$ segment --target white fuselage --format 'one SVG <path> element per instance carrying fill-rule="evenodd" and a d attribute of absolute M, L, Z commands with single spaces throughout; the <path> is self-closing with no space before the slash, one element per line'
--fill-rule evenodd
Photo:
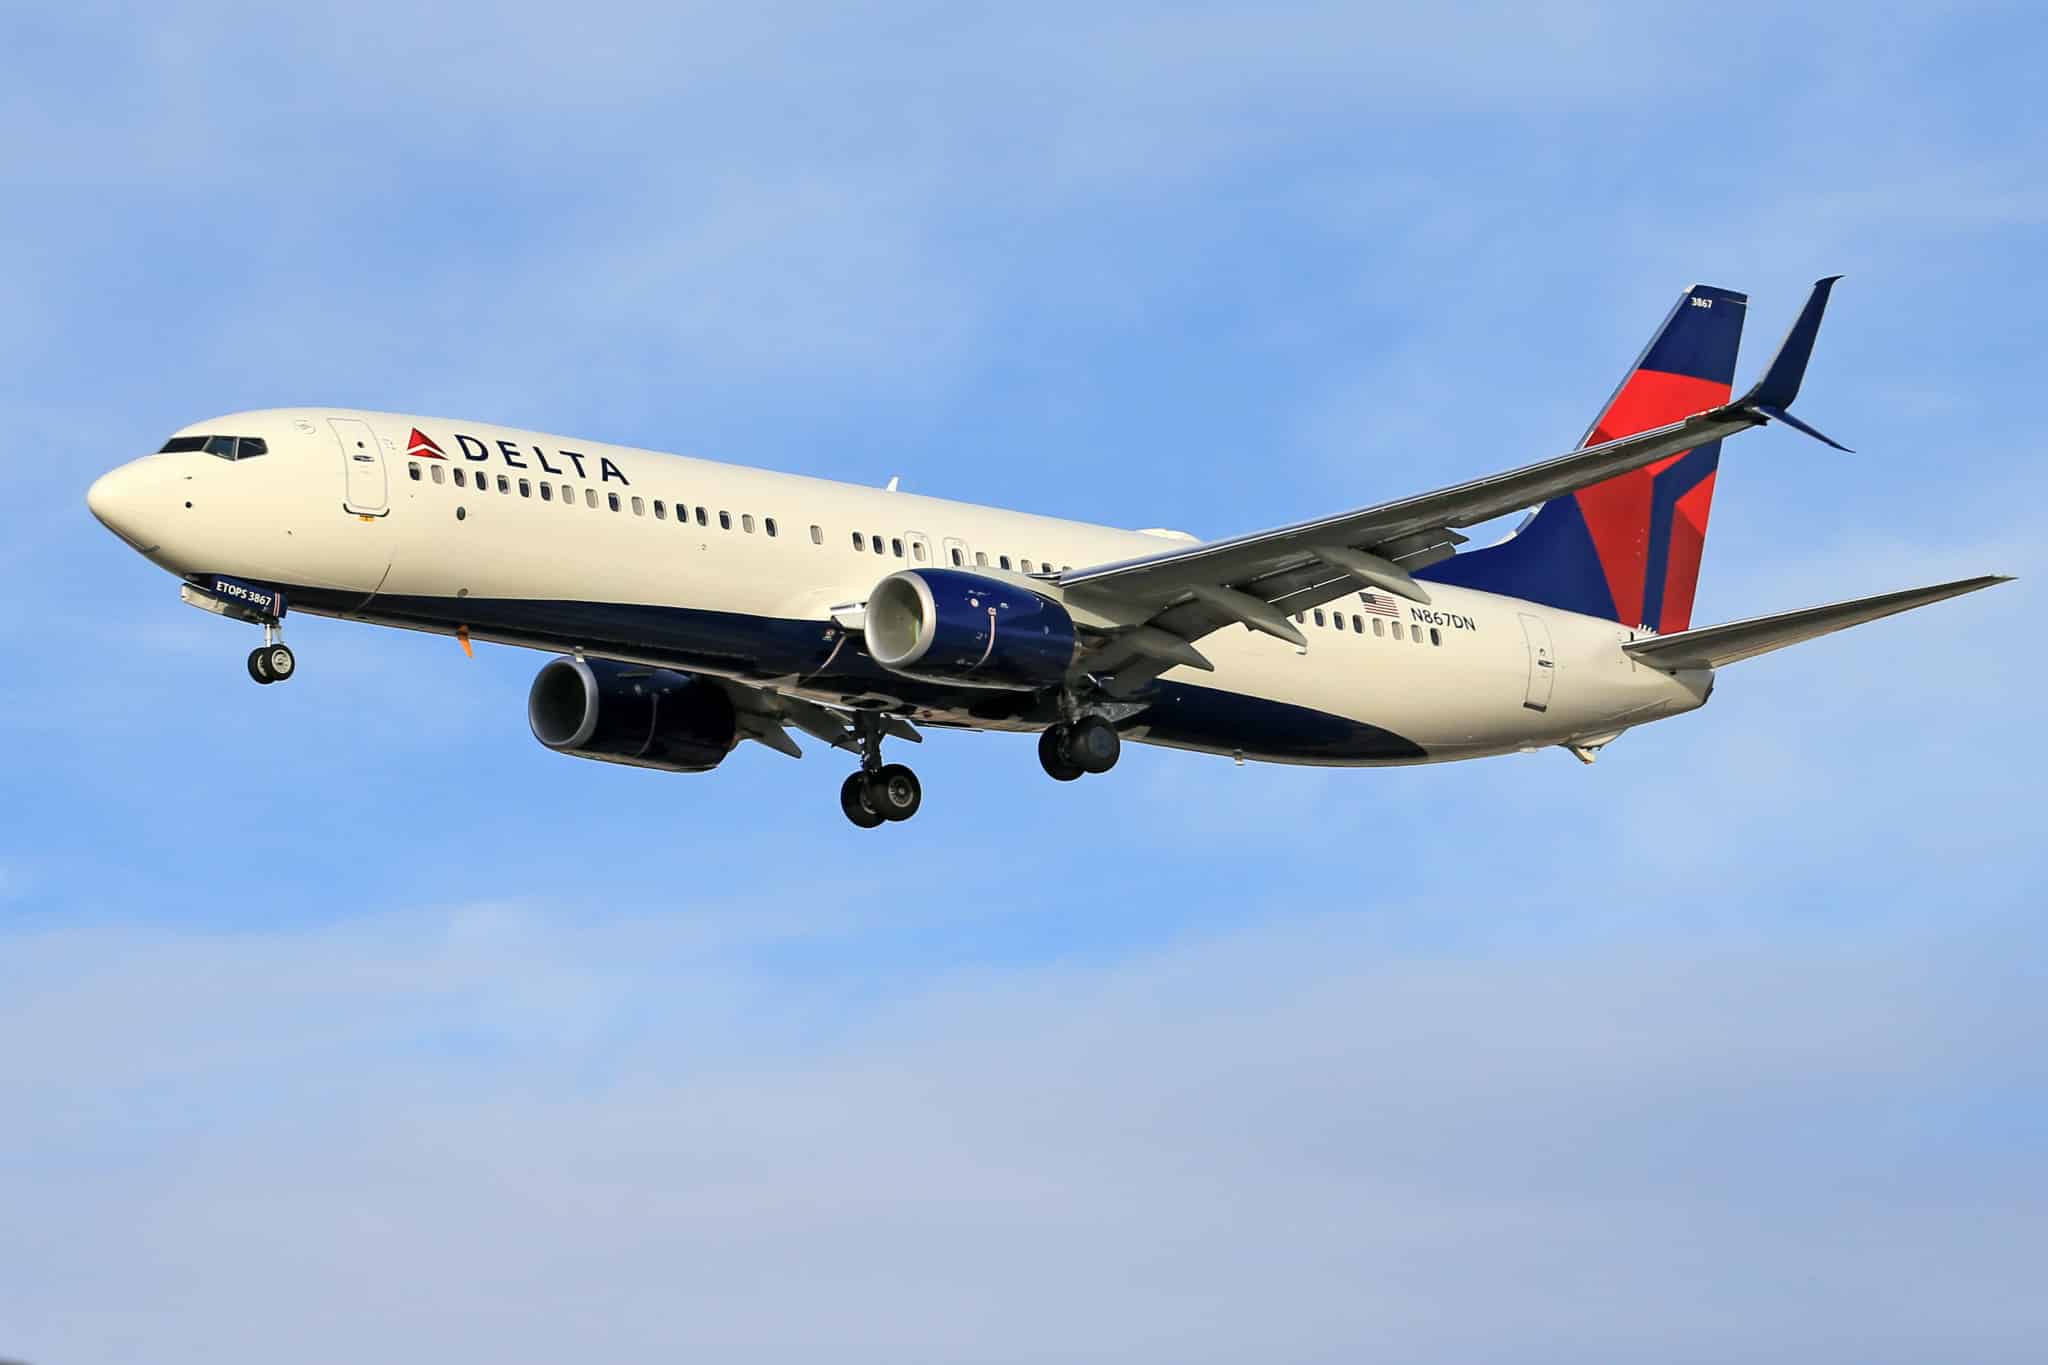
<path fill-rule="evenodd" d="M 911 719 L 984 728 L 1039 729 L 1038 723 L 976 706 L 987 692 L 892 686 L 833 613 L 863 603 L 880 578 L 904 568 L 956 566 L 1025 584 L 1027 575 L 1131 559 L 1172 547 L 1171 533 L 1137 532 L 477 423 L 313 407 L 238 414 L 186 428 L 264 438 L 264 457 L 231 462 L 200 452 L 147 456 L 112 473 L 94 488 L 94 510 L 136 548 L 176 575 L 219 573 L 286 588 L 293 609 L 710 673 L 828 703 L 896 704 Z M 1307 650 L 1233 625 L 1199 642 L 1215 670 L 1171 669 L 1124 722 L 1124 738 L 1275 761 L 1350 764 L 1439 761 L 1559 744 L 1597 745 L 1626 727 L 1698 708 L 1712 684 L 1706 673 L 1672 675 L 1633 662 L 1620 646 L 1635 635 L 1619 624 L 1483 592 L 1432 584 L 1430 605 L 1350 594 L 1301 619 Z M 1376 728 L 1409 741 L 1413 751 L 1377 753 L 1286 737 L 1298 718 Z"/>

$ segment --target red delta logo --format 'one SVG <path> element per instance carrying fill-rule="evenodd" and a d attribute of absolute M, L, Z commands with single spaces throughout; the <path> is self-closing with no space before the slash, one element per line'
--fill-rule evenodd
<path fill-rule="evenodd" d="M 411 431 L 407 455 L 411 457 L 422 457 L 440 459 L 447 459 L 446 455 L 433 439 L 414 426 Z"/>

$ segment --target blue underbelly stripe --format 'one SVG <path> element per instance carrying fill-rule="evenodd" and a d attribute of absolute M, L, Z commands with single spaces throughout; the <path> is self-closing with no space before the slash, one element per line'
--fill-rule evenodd
<path fill-rule="evenodd" d="M 782 619 L 677 607 L 559 600 L 380 595 L 365 607 L 360 594 L 285 586 L 293 604 L 312 611 L 381 623 L 447 630 L 466 625 L 471 632 L 564 651 L 578 649 L 652 660 L 680 670 L 713 672 L 763 682 L 800 676 L 808 688 L 851 696 L 877 691 L 963 721 L 1049 723 L 1058 717 L 1051 698 L 1028 693 L 956 688 L 904 678 L 875 664 L 858 639 L 831 622 Z M 1141 698 L 1151 704 L 1129 723 L 1160 742 L 1261 759 L 1307 762 L 1413 761 L 1427 758 L 1426 750 L 1393 732 L 1311 708 L 1192 684 L 1159 681 Z"/>

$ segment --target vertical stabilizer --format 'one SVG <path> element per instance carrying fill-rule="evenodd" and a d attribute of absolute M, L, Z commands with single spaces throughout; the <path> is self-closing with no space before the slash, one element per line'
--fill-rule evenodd
<path fill-rule="evenodd" d="M 1421 579 L 1477 588 L 1662 632 L 1683 631 L 1690 622 L 1720 451 L 1718 440 L 1543 504 L 1508 541 L 1460 554 L 1417 572 Z M 1591 445 L 1652 429 L 1729 401 L 1748 297 L 1741 293 L 1697 284 L 1686 290 L 1597 416 L 1580 444 Z"/>

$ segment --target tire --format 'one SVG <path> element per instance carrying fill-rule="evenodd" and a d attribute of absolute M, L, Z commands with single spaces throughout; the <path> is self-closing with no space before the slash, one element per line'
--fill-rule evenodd
<path fill-rule="evenodd" d="M 862 829 L 873 829 L 884 823 L 884 817 L 868 806 L 865 795 L 866 774 L 856 772 L 848 777 L 842 787 L 840 795 L 842 810 L 851 823 Z"/>
<path fill-rule="evenodd" d="M 922 799 L 921 784 L 912 770 L 902 764 L 889 764 L 865 778 L 864 793 L 865 804 L 889 821 L 906 821 L 918 812 Z"/>
<path fill-rule="evenodd" d="M 1115 766 L 1120 756 L 1121 740 L 1115 728 L 1097 716 L 1084 717 L 1069 728 L 1063 746 L 1068 760 L 1085 773 L 1096 774 L 1106 773 Z"/>
<path fill-rule="evenodd" d="M 1055 725 L 1041 732 L 1038 743 L 1038 757 L 1045 772 L 1056 781 L 1071 782 L 1083 775 L 1083 770 L 1067 756 L 1065 745 L 1066 732 L 1064 726 Z"/>
<path fill-rule="evenodd" d="M 267 685 L 274 681 L 268 670 L 267 657 L 268 649 L 258 648 L 250 653 L 247 660 L 247 669 L 250 677 L 258 684 Z"/>
<path fill-rule="evenodd" d="M 285 681 L 292 677 L 295 671 L 295 657 L 287 645 L 280 643 L 266 647 L 261 651 L 265 660 L 265 666 L 271 681 L 280 682 Z"/>

